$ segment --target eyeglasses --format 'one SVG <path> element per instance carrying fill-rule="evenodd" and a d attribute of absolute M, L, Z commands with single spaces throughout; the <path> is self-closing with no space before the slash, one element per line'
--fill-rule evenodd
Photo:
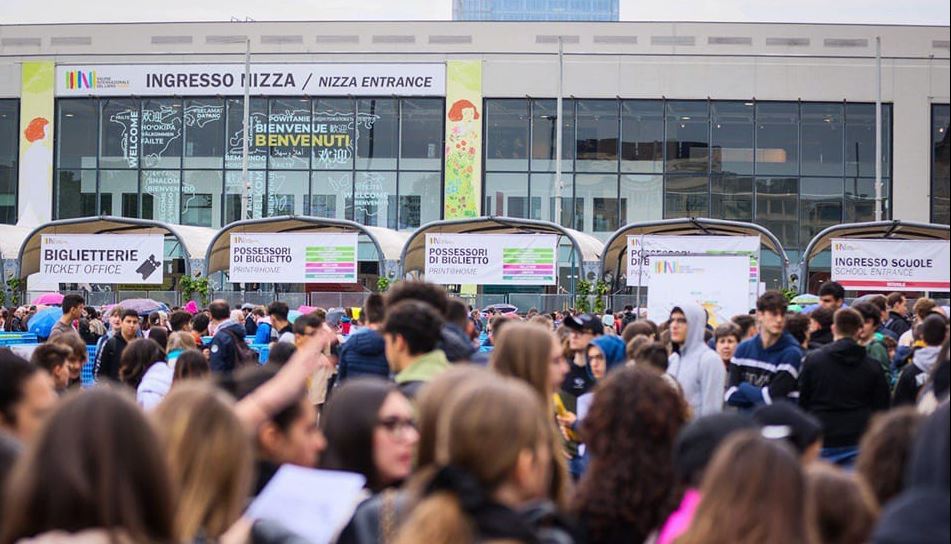
<path fill-rule="evenodd" d="M 408 418 L 401 418 L 397 416 L 393 416 L 379 420 L 378 425 L 382 427 L 391 435 L 395 437 L 404 436 L 408 430 L 417 431 L 418 427 L 415 420 Z"/>

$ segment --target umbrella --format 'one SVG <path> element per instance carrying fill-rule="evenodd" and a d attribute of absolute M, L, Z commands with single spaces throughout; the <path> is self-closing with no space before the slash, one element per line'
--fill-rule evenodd
<path fill-rule="evenodd" d="M 28 321 L 28 331 L 35 334 L 40 338 L 48 338 L 54 325 L 63 315 L 62 309 L 58 307 L 52 307 L 38 312 Z"/>
<path fill-rule="evenodd" d="M 45 293 L 38 296 L 33 299 L 32 304 L 37 305 L 41 304 L 50 306 L 53 305 L 61 305 L 64 297 L 65 296 L 59 293 L 52 292 L 50 293 Z"/>
<path fill-rule="evenodd" d="M 815 304 L 820 301 L 817 295 L 807 293 L 798 295 L 791 300 L 792 303 L 804 306 L 806 305 Z"/>
<path fill-rule="evenodd" d="M 130 309 L 134 310 L 141 316 L 146 316 L 154 311 L 167 311 L 169 310 L 168 306 L 163 303 L 147 298 L 137 298 L 135 299 L 127 299 L 122 301 L 118 304 L 123 310 Z"/>
<path fill-rule="evenodd" d="M 293 324 L 300 315 L 302 315 L 300 311 L 294 310 L 290 310 L 288 313 L 288 322 Z"/>
<path fill-rule="evenodd" d="M 787 309 L 789 312 L 800 313 L 803 311 L 803 307 L 797 304 L 790 304 Z"/>

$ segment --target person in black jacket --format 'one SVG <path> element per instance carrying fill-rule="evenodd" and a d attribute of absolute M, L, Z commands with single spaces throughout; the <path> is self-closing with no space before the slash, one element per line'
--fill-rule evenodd
<path fill-rule="evenodd" d="M 919 334 L 922 340 L 926 345 L 915 350 L 912 355 L 911 363 L 904 366 L 896 384 L 892 404 L 896 406 L 913 404 L 917 401 L 919 392 L 926 382 L 933 368 L 936 364 L 941 346 L 947 336 L 948 328 L 948 320 L 936 313 L 927 317 L 918 328 Z"/>
<path fill-rule="evenodd" d="M 122 353 L 128 343 L 136 339 L 140 321 L 137 311 L 131 309 L 127 309 L 122 312 L 118 332 L 111 337 L 104 345 L 102 355 L 98 359 L 98 365 L 95 370 L 95 375 L 97 380 L 104 378 L 114 381 L 119 381 L 120 362 Z"/>
<path fill-rule="evenodd" d="M 246 332 L 242 323 L 237 323 L 230 319 L 230 308 L 225 300 L 215 300 L 209 306 L 212 322 L 215 326 L 215 332 L 211 343 L 209 364 L 212 371 L 218 373 L 224 373 L 231 372 L 244 361 L 239 360 L 239 353 L 238 342 L 245 343 Z"/>
<path fill-rule="evenodd" d="M 864 324 L 862 316 L 855 310 L 844 308 L 835 313 L 833 326 L 834 342 L 806 355 L 799 378 L 800 395 L 799 402 L 801 407 L 821 421 L 824 432 L 823 458 L 844 465 L 850 465 L 858 452 L 857 446 L 873 412 L 887 409 L 889 405 L 889 389 L 885 376 L 877 362 L 869 357 L 864 347 L 854 340 Z"/>
<path fill-rule="evenodd" d="M 808 350 L 811 351 L 822 347 L 833 342 L 833 336 L 831 327 L 833 323 L 834 311 L 828 308 L 818 307 L 809 314 L 810 324 L 810 333 L 808 343 Z"/>
<path fill-rule="evenodd" d="M 384 321 L 384 301 L 382 295 L 374 293 L 369 295 L 365 301 L 361 316 L 365 319 L 366 327 L 352 334 L 339 348 L 339 357 L 336 384 L 342 384 L 345 380 L 358 376 L 365 376 L 370 375 L 388 378 L 390 373 L 389 366 L 385 354 L 385 342 L 383 337 L 378 331 Z"/>
<path fill-rule="evenodd" d="M 907 331 L 911 329 L 911 324 L 907 317 L 908 313 L 907 308 L 907 299 L 904 294 L 898 292 L 894 292 L 889 294 L 886 300 L 888 311 L 888 315 L 883 327 L 892 331 L 895 335 L 899 337 Z"/>

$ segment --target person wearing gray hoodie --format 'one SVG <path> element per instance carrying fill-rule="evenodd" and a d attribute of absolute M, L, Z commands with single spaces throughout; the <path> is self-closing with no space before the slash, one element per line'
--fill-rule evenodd
<path fill-rule="evenodd" d="M 670 334 L 674 350 L 670 357 L 667 372 L 680 384 L 686 401 L 691 408 L 694 418 L 721 412 L 723 407 L 723 398 L 726 376 L 723 364 L 716 352 L 709 348 L 704 341 L 704 333 L 707 320 L 706 311 L 697 303 L 689 302 L 674 306 L 670 314 Z"/>
<path fill-rule="evenodd" d="M 920 335 L 926 345 L 915 350 L 913 354 L 911 363 L 906 365 L 902 370 L 895 387 L 892 402 L 892 406 L 908 405 L 915 404 L 920 390 L 926 381 L 936 363 L 940 348 L 947 336 L 948 322 L 942 315 L 932 314 L 925 319 L 919 327 Z"/>

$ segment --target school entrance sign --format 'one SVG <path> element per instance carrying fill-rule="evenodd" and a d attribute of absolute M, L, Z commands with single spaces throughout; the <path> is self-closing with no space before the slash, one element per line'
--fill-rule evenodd
<path fill-rule="evenodd" d="M 43 234 L 41 238 L 40 263 L 40 276 L 45 281 L 61 283 L 152 284 L 162 284 L 163 278 L 164 235 L 158 234 L 90 234 Z"/>
<path fill-rule="evenodd" d="M 831 279 L 849 290 L 887 291 L 951 291 L 951 243 L 947 240 L 833 239 L 831 244 L 832 252 Z"/>

